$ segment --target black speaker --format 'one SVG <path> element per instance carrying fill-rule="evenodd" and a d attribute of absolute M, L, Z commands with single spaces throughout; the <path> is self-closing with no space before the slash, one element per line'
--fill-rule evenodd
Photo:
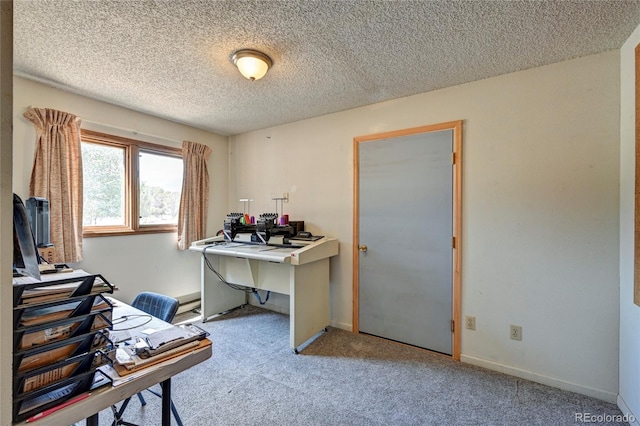
<path fill-rule="evenodd" d="M 293 234 L 296 235 L 301 231 L 304 231 L 304 221 L 289 221 L 289 225 L 293 228 Z"/>

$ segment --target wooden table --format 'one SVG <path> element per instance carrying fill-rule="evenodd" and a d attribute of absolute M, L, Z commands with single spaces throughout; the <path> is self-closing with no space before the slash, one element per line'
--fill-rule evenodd
<path fill-rule="evenodd" d="M 87 418 L 86 426 L 98 426 L 98 413 L 103 410 L 156 384 L 160 383 L 162 390 L 162 426 L 170 426 L 171 422 L 170 404 L 171 400 L 171 377 L 204 361 L 212 356 L 212 346 L 209 340 L 205 338 L 200 347 L 177 357 L 171 358 L 144 369 L 135 375 L 122 377 L 123 383 L 113 387 L 108 385 L 104 386 L 93 391 L 89 397 L 57 411 L 37 421 L 16 423 L 16 425 L 69 425 Z M 118 323 L 118 319 L 127 316 L 132 317 L 146 314 L 122 302 L 109 298 L 114 304 L 113 315 L 114 323 Z M 132 335 L 147 328 L 164 329 L 172 325 L 153 317 L 150 321 L 129 330 Z M 118 329 L 118 324 L 114 324 L 114 329 Z"/>

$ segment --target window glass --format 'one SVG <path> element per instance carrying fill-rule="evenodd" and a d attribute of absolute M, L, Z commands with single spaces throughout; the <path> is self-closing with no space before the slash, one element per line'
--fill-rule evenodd
<path fill-rule="evenodd" d="M 87 227 L 94 226 L 122 226 L 126 225 L 125 212 L 125 148 L 84 142 L 81 144 L 83 169 L 83 226 Z"/>
<path fill-rule="evenodd" d="M 140 214 L 139 221 L 140 225 L 165 224 L 173 224 L 177 225 L 183 174 L 183 162 L 181 158 L 142 150 L 139 155 L 139 179 L 140 183 L 139 198 Z"/>
<path fill-rule="evenodd" d="M 180 148 L 141 141 L 82 129 L 81 145 L 83 158 L 84 202 L 83 223 L 83 237 L 126 235 L 165 232 L 176 232 L 177 226 L 182 185 L 183 166 L 182 153 Z"/>

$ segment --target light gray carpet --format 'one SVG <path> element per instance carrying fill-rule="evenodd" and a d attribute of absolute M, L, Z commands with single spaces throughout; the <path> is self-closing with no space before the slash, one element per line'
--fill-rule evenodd
<path fill-rule="evenodd" d="M 620 410 L 613 404 L 453 361 L 447 357 L 380 339 L 331 328 L 302 347 L 298 356 L 289 349 L 289 317 L 252 306 L 248 306 L 204 323 L 194 323 L 210 332 L 213 343 L 213 358 L 172 378 L 173 400 L 186 426 L 241 425 L 560 425 L 584 424 L 576 419 L 577 412 L 600 416 L 622 416 Z M 146 426 L 159 425 L 160 399 L 145 392 L 148 403 L 143 409 L 134 397 L 126 411 L 125 420 Z M 113 419 L 110 410 L 100 412 L 100 425 L 109 425 Z M 591 424 L 626 424 L 612 421 Z"/>

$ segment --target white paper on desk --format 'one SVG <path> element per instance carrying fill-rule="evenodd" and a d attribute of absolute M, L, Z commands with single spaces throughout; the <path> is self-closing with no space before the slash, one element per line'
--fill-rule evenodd
<path fill-rule="evenodd" d="M 116 362 L 122 365 L 129 364 L 133 364 L 134 360 L 129 352 L 124 348 L 117 348 L 116 351 Z"/>
<path fill-rule="evenodd" d="M 116 387 L 135 379 L 143 376 L 161 367 L 161 366 L 174 363 L 193 353 L 189 351 L 182 355 L 171 358 L 158 364 L 151 365 L 145 368 L 141 368 L 138 370 L 132 371 L 128 374 L 124 376 L 120 376 L 116 370 L 109 364 L 101 366 L 98 368 L 112 380 L 112 386 Z"/>
<path fill-rule="evenodd" d="M 77 287 L 77 283 L 82 281 L 85 278 L 92 275 L 81 269 L 78 269 L 70 272 L 51 274 L 43 274 L 40 281 L 28 276 L 20 277 L 14 277 L 12 283 L 14 285 L 19 285 L 39 283 L 45 283 L 58 280 L 67 279 L 73 279 L 77 278 L 79 280 L 69 283 L 38 287 L 34 287 L 24 292 L 50 292 L 54 290 L 58 290 L 73 289 Z M 94 286 L 104 285 L 104 281 L 100 277 L 96 276 L 94 280 Z"/>
<path fill-rule="evenodd" d="M 132 337 L 131 333 L 127 330 L 109 330 L 109 337 L 112 341 L 115 344 L 127 341 L 131 339 Z"/>
<path fill-rule="evenodd" d="M 164 345 L 168 344 L 177 340 L 181 340 L 192 336 L 183 329 L 178 327 L 171 327 L 148 335 L 147 339 L 150 345 L 150 349 L 154 350 L 158 349 Z"/>
<path fill-rule="evenodd" d="M 61 274 L 42 274 L 40 281 L 28 276 L 20 277 L 13 277 L 13 285 L 22 284 L 28 284 L 54 281 L 59 279 L 74 278 L 83 278 L 89 275 L 88 273 L 83 270 L 79 269 L 72 272 Z"/>

